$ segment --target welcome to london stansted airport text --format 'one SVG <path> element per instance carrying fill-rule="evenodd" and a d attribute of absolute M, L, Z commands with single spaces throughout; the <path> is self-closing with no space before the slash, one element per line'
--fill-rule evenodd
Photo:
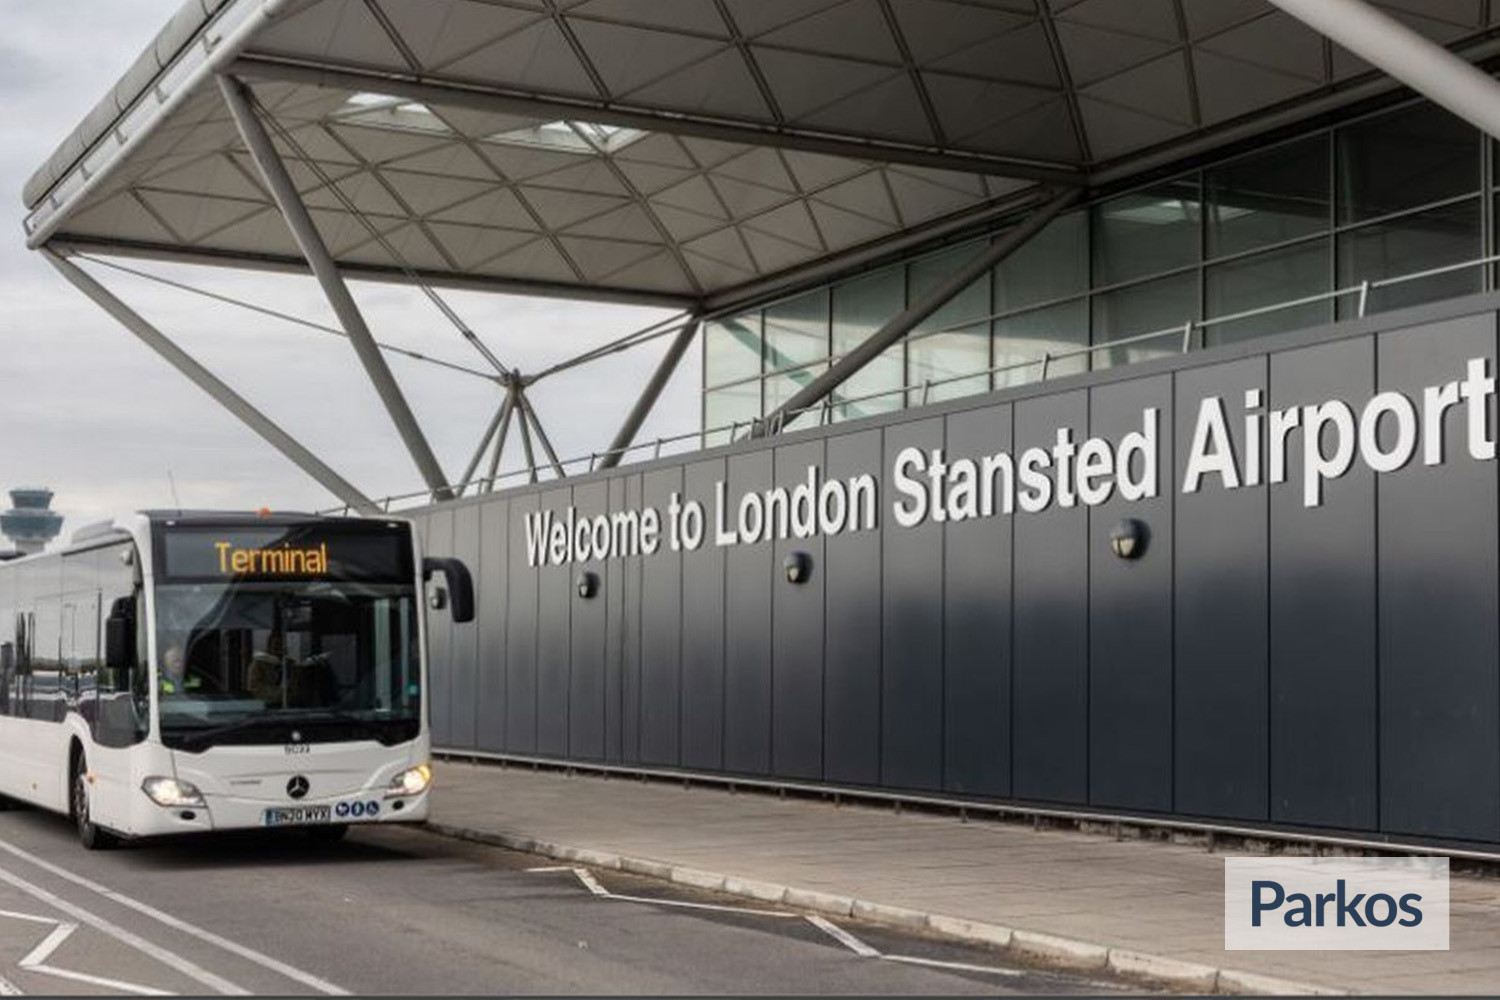
<path fill-rule="evenodd" d="M 1418 400 L 1398 391 L 1377 392 L 1357 408 L 1340 398 L 1268 411 L 1263 389 L 1249 389 L 1239 402 L 1243 424 L 1239 447 L 1230 431 L 1230 403 L 1216 394 L 1199 401 L 1180 490 L 1191 495 L 1210 483 L 1228 491 L 1261 485 L 1262 471 L 1272 487 L 1289 483 L 1291 443 L 1301 437 L 1301 463 L 1296 473 L 1305 507 L 1321 507 L 1326 483 L 1346 475 L 1357 460 L 1378 474 L 1400 470 L 1420 455 L 1423 466 L 1439 466 L 1449 459 L 1446 420 L 1450 410 L 1462 417 L 1468 459 L 1488 462 L 1497 456 L 1487 414 L 1497 386 L 1487 358 L 1471 358 L 1461 378 L 1424 387 Z M 1017 457 L 1005 450 L 977 457 L 949 457 L 943 449 L 904 448 L 895 455 L 889 477 L 894 491 L 890 516 L 899 528 L 1043 511 L 1051 507 L 1097 506 L 1117 494 L 1125 501 L 1141 501 L 1161 495 L 1158 455 L 1160 409 L 1143 408 L 1139 425 L 1115 441 L 1098 436 L 1077 441 L 1071 427 L 1057 428 L 1051 447 L 1028 447 Z M 711 543 L 720 547 L 877 529 L 880 485 L 873 472 L 831 479 L 814 463 L 797 484 L 747 492 L 731 501 L 725 479 L 714 484 Z M 709 540 L 705 503 L 671 492 L 664 507 L 648 505 L 582 516 L 574 507 L 530 512 L 525 515 L 526 552 L 531 567 L 567 564 L 699 549 Z"/>

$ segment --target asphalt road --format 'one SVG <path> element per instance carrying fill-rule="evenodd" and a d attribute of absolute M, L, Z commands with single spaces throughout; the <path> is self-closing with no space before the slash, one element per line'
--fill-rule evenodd
<path fill-rule="evenodd" d="M 869 994 L 1090 993 L 1121 988 L 1102 979 L 1008 966 L 997 955 L 847 921 L 821 922 L 804 914 L 760 912 L 740 902 L 617 873 L 558 868 L 546 859 L 401 828 L 359 829 L 340 845 L 315 845 L 296 835 L 250 835 L 138 844 L 100 854 L 82 851 L 65 820 L 33 810 L 0 811 L 0 994 L 244 993 L 529 994 Z"/>

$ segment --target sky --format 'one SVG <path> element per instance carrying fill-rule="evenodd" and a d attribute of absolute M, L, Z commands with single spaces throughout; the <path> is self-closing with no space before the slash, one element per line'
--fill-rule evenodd
<path fill-rule="evenodd" d="M 95 306 L 24 245 L 22 187 L 26 180 L 115 82 L 181 3 L 171 0 L 0 0 L 0 218 L 0 490 L 41 484 L 55 490 L 54 508 L 66 516 L 63 537 L 87 523 L 154 507 L 303 510 L 329 508 L 339 502 Z M 419 490 L 423 484 L 347 341 L 93 266 L 94 276 L 364 492 L 375 498 Z M 505 363 L 531 372 L 666 317 L 664 310 L 443 290 L 443 296 Z M 604 449 L 666 347 L 663 340 L 537 384 L 531 402 L 563 458 Z M 499 388 L 489 381 L 388 354 L 388 361 L 449 478 L 458 479 L 500 401 Z M 485 363 L 416 288 L 365 282 L 350 286 L 377 338 L 481 369 Z M 335 326 L 337 322 L 311 277 L 123 260 L 129 266 Z M 696 348 L 688 356 L 641 432 L 642 440 L 697 429 L 699 377 Z M 520 449 L 513 433 L 505 468 L 519 464 Z"/>

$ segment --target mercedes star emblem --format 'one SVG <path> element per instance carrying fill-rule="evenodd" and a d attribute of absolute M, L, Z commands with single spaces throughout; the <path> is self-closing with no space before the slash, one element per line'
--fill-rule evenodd
<path fill-rule="evenodd" d="M 308 793 L 310 787 L 307 777 L 300 775 L 296 775 L 291 778 L 287 785 L 287 792 L 290 797 L 294 799 L 300 799 Z"/>

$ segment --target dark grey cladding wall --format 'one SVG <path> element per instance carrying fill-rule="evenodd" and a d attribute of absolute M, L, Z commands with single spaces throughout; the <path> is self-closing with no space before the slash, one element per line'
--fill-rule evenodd
<path fill-rule="evenodd" d="M 1261 388 L 1271 408 L 1343 399 L 1357 410 L 1376 392 L 1396 389 L 1420 403 L 1424 387 L 1461 377 L 1467 358 L 1496 356 L 1495 297 L 1480 298 L 1143 364 L 553 484 L 523 488 L 416 513 L 429 551 L 466 558 L 477 580 L 479 620 L 463 627 L 431 615 L 432 715 L 438 747 L 732 774 L 1253 825 L 1500 844 L 1500 462 L 1469 459 L 1464 406 L 1446 411 L 1449 460 L 1376 475 L 1361 462 L 1327 486 L 1322 507 L 1303 506 L 1299 479 L 1226 491 L 1214 479 L 1192 495 L 1180 490 L 1200 400 L 1220 395 L 1237 449 L 1247 445 L 1238 400 Z M 1143 407 L 1158 408 L 1158 497 L 901 528 L 892 516 L 891 460 L 907 445 L 972 457 L 1052 443 L 1059 426 L 1114 440 L 1140 426 Z M 674 491 L 709 508 L 708 540 L 700 550 L 541 570 L 527 566 L 524 521 L 527 511 L 663 508 Z M 878 530 L 720 548 L 712 544 L 713 489 L 722 479 L 730 498 L 800 481 L 810 463 L 839 478 L 869 471 L 880 480 Z M 1148 524 L 1151 544 L 1142 560 L 1123 562 L 1109 551 L 1109 529 L 1127 515 Z M 782 560 L 795 550 L 812 554 L 813 579 L 800 587 L 785 582 Z M 579 599 L 574 581 L 585 567 L 600 575 L 596 598 Z M 1292 436 L 1290 469 L 1300 470 L 1301 436 Z"/>

